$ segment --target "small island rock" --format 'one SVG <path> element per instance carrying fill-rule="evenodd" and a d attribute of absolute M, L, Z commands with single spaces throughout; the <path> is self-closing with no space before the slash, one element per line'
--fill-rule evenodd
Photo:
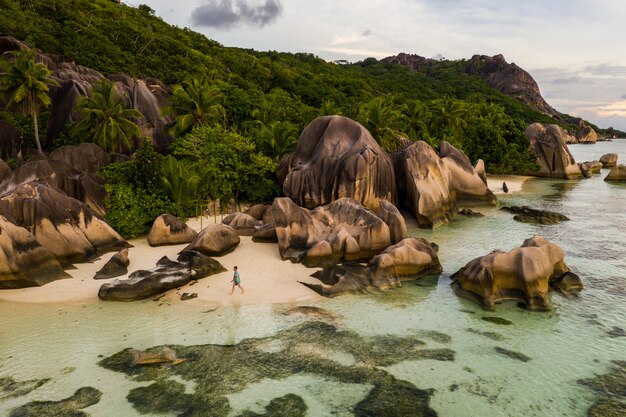
<path fill-rule="evenodd" d="M 624 164 L 620 164 L 613 167 L 605 178 L 604 180 L 607 181 L 626 181 L 626 165 Z"/>
<path fill-rule="evenodd" d="M 551 310 L 551 305 L 548 296 L 548 291 L 552 282 L 559 281 L 566 274 L 572 274 L 564 261 L 565 254 L 562 248 L 540 236 L 535 236 L 526 240 L 521 247 L 507 252 L 496 250 L 487 255 L 473 260 L 452 275 L 452 287 L 457 295 L 478 302 L 484 309 L 493 310 L 497 302 L 513 299 L 525 304 L 529 310 Z"/>
<path fill-rule="evenodd" d="M 611 168 L 617 165 L 618 158 L 618 154 L 614 153 L 609 153 L 602 156 L 599 161 L 601 162 L 604 168 Z"/>

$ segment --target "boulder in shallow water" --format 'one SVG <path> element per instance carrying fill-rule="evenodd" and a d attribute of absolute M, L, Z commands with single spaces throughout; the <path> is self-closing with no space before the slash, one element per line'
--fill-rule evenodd
<path fill-rule="evenodd" d="M 407 206 L 422 228 L 434 228 L 447 223 L 458 211 L 457 202 L 494 205 L 498 199 L 487 186 L 486 176 L 483 161 L 479 160 L 474 167 L 463 153 L 444 140 L 437 150 L 422 140 L 413 143 L 394 155 L 394 162 L 398 183 L 399 198 L 402 203 Z"/>
<path fill-rule="evenodd" d="M 278 171 L 279 183 L 283 185 L 283 193 L 300 206 L 311 209 L 345 197 L 354 199 L 366 207 L 376 211 L 382 198 L 393 203 L 396 199 L 395 177 L 391 159 L 364 127 L 357 122 L 348 118 L 339 116 L 324 116 L 313 120 L 304 130 L 298 140 L 294 153 L 281 163 Z"/>
<path fill-rule="evenodd" d="M 394 160 L 398 182 L 398 188 L 400 199 L 408 208 L 416 219 L 420 227 L 437 227 L 448 222 L 457 210 L 456 200 L 450 191 L 450 171 L 447 165 L 443 163 L 433 147 L 423 141 L 417 141 L 395 155 Z"/>
<path fill-rule="evenodd" d="M 106 279 L 113 278 L 124 275 L 128 274 L 128 267 L 130 263 L 128 256 L 128 250 L 129 249 L 125 248 L 113 255 L 101 269 L 95 274 L 94 279 L 98 280 L 101 279 Z"/>
<path fill-rule="evenodd" d="M 412 238 L 407 238 L 394 245 L 389 247 L 378 255 L 372 258 L 367 265 L 355 264 L 345 264 L 329 267 L 317 272 L 311 276 L 318 278 L 324 285 L 306 283 L 302 284 L 325 296 L 330 297 L 344 293 L 366 292 L 370 288 L 384 289 L 400 286 L 402 281 L 416 280 L 426 276 L 441 274 L 442 268 L 437 255 L 436 246 L 424 239 Z"/>
<path fill-rule="evenodd" d="M 208 256 L 221 256 L 233 251 L 240 242 L 240 238 L 236 231 L 231 227 L 223 224 L 214 224 L 206 227 L 201 231 L 198 234 L 188 246 L 183 249 L 183 251 L 196 251 Z"/>
<path fill-rule="evenodd" d="M 457 203 L 485 203 L 493 205 L 497 204 L 497 198 L 488 187 L 483 160 L 478 160 L 475 166 L 472 165 L 468 157 L 461 151 L 456 148 L 446 141 L 442 141 L 436 150 L 442 161 L 447 167 L 450 172 L 450 179 L 449 188 L 454 193 Z"/>
<path fill-rule="evenodd" d="M 537 159 L 538 170 L 532 173 L 532 175 L 543 177 L 569 179 L 580 179 L 583 175 L 578 165 L 569 150 L 564 137 L 568 134 L 561 127 L 555 124 L 545 127 L 540 123 L 533 123 L 527 127 L 524 133 L 530 143 L 531 151 L 536 155 Z"/>
<path fill-rule="evenodd" d="M 164 214 L 156 218 L 154 222 L 148 237 L 148 242 L 151 246 L 172 245 L 186 243 L 190 243 L 198 234 L 184 222 L 172 215 L 168 214 Z"/>
<path fill-rule="evenodd" d="M 609 153 L 602 156 L 599 161 L 601 162 L 604 168 L 609 168 L 613 167 L 617 165 L 618 158 L 618 154 L 614 153 Z"/>
<path fill-rule="evenodd" d="M 460 213 L 459 214 L 467 217 L 471 217 L 478 218 L 483 217 L 485 216 L 481 213 L 468 208 L 464 208 L 458 212 Z"/>
<path fill-rule="evenodd" d="M 564 252 L 562 248 L 540 236 L 536 236 L 526 240 L 520 248 L 516 248 L 508 252 L 494 251 L 487 255 L 473 260 L 450 277 L 454 280 L 451 285 L 457 295 L 478 302 L 484 309 L 493 310 L 496 303 L 506 300 L 516 300 L 524 304 L 531 310 L 551 310 L 548 294 L 551 282 L 557 282 L 570 271 L 564 261 Z"/>
<path fill-rule="evenodd" d="M 28 230 L 15 224 L 7 217 L 0 215 L 0 289 L 8 289 L 41 286 L 57 279 L 70 278 L 64 271 L 54 254 L 42 246 Z"/>
<path fill-rule="evenodd" d="M 615 166 L 610 170 L 609 174 L 605 177 L 604 181 L 626 181 L 626 165 L 624 164 L 620 164 Z"/>

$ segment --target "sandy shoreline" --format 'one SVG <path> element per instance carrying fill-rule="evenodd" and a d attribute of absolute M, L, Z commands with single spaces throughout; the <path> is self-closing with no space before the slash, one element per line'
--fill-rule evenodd
<path fill-rule="evenodd" d="M 218 307 L 257 304 L 293 303 L 321 298 L 318 294 L 297 281 L 316 283 L 320 282 L 310 276 L 316 269 L 282 260 L 276 244 L 268 243 L 253 243 L 250 237 L 241 237 L 241 242 L 233 252 L 221 257 L 215 257 L 228 271 L 205 278 L 159 296 L 154 296 L 162 301 L 179 302 L 183 293 L 197 293 L 197 298 L 184 302 L 189 304 L 208 305 Z M 73 278 L 54 281 L 44 286 L 20 289 L 0 291 L 0 301 L 27 303 L 53 303 L 78 304 L 104 302 L 97 297 L 98 290 L 103 283 L 112 280 L 94 280 L 93 276 L 114 253 L 107 253 L 89 263 L 76 264 L 74 268 L 66 271 Z M 137 270 L 153 268 L 161 257 L 167 256 L 174 261 L 185 245 L 150 247 L 145 236 L 128 241 L 134 246 L 129 251 L 129 274 Z M 506 181 L 510 194 L 522 190 L 524 182 L 533 177 L 508 175 L 488 175 L 488 186 L 496 194 L 503 194 L 502 183 Z M 198 231 L 210 224 L 221 221 L 220 216 L 189 219 L 188 226 Z M 238 289 L 230 296 L 232 269 L 236 264 L 239 268 L 245 293 L 241 294 Z M 403 213 L 407 219 L 407 226 L 418 227 L 408 213 Z"/>
<path fill-rule="evenodd" d="M 241 237 L 241 242 L 233 252 L 221 257 L 215 257 L 228 271 L 217 274 L 168 292 L 161 296 L 159 300 L 180 302 L 180 296 L 184 293 L 197 293 L 198 297 L 184 302 L 189 304 L 208 305 L 218 307 L 257 304 L 293 303 L 320 298 L 318 294 L 297 281 L 316 282 L 310 275 L 317 270 L 282 260 L 276 244 L 266 243 L 253 243 L 250 237 Z M 65 271 L 73 278 L 55 281 L 41 287 L 37 287 L 0 291 L 0 301 L 27 303 L 54 303 L 77 304 L 105 302 L 96 297 L 101 284 L 114 280 L 94 280 L 93 276 L 110 258 L 114 253 L 108 253 L 89 263 L 77 264 L 75 269 Z M 147 243 L 147 236 L 129 241 L 134 247 L 129 249 L 129 274 L 137 270 L 153 268 L 161 257 L 166 256 L 173 260 L 186 245 L 179 245 L 152 247 Z M 236 264 L 239 268 L 245 293 L 241 294 L 237 288 L 232 295 L 228 295 L 231 289 L 232 269 Z M 192 219 L 188 224 L 198 231 L 200 224 L 199 219 Z M 203 220 L 203 226 L 208 225 L 206 216 Z"/>
<path fill-rule="evenodd" d="M 528 176 L 516 175 L 491 175 L 487 174 L 487 181 L 489 189 L 496 195 L 501 194 L 505 194 L 503 190 L 503 183 L 506 182 L 509 193 L 513 193 L 521 191 L 525 182 L 535 177 Z"/>

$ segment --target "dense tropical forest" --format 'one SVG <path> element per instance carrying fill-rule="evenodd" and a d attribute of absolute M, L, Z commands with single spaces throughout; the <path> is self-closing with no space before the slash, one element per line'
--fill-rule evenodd
<path fill-rule="evenodd" d="M 427 71 L 412 71 L 400 65 L 384 63 L 373 58 L 347 65 L 332 64 L 308 53 L 260 52 L 223 46 L 191 30 L 168 25 L 145 4 L 135 8 L 107 0 L 0 0 L 0 33 L 10 34 L 43 52 L 65 56 L 104 75 L 124 73 L 136 78 L 157 78 L 171 88 L 170 104 L 161 110 L 172 122 L 166 127 L 174 139 L 165 155 L 155 152 L 134 123 L 142 114 L 126 107 L 110 81 L 103 80 L 76 104 L 83 119 L 66 127 L 55 141 L 46 140 L 44 127 L 48 113 L 46 99 L 19 106 L 18 86 L 6 80 L 2 85 L 8 106 L 0 111 L 0 118 L 18 127 L 26 143 L 48 150 L 67 144 L 94 142 L 110 152 L 135 153 L 132 160 L 107 166 L 99 173 L 106 179 L 109 196 L 106 215 L 114 227 L 127 238 L 144 233 L 155 217 L 165 211 L 182 216 L 192 215 L 197 199 L 234 199 L 253 202 L 268 201 L 281 193 L 274 176 L 279 159 L 293 150 L 300 132 L 315 116 L 341 114 L 361 122 L 386 151 L 393 152 L 406 141 L 424 140 L 435 146 L 444 139 L 464 151 L 472 161 L 482 158 L 489 173 L 523 173 L 534 169 L 534 160 L 522 131 L 531 122 L 554 122 L 553 119 L 489 87 L 481 78 L 463 72 L 464 61 L 441 61 Z M 41 97 L 51 83 L 46 72 L 25 57 L 4 57 L 4 74 L 39 74 L 40 91 L 32 97 Z"/>

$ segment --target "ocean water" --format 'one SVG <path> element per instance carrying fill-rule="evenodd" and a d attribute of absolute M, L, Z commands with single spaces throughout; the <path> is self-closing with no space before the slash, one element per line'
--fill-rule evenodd
<path fill-rule="evenodd" d="M 394 350 L 404 338 L 417 338 L 425 343 L 420 348 L 453 353 L 452 357 L 416 357 L 414 350 L 394 353 L 394 360 L 377 363 L 372 367 L 429 393 L 431 408 L 441 416 L 585 416 L 598 395 L 577 381 L 610 372 L 614 360 L 626 360 L 626 339 L 618 329 L 626 329 L 626 184 L 612 184 L 602 181 L 608 169 L 590 179 L 578 181 L 534 179 L 527 182 L 522 192 L 500 197 L 501 205 L 524 205 L 561 212 L 572 220 L 556 225 L 532 225 L 515 222 L 512 215 L 496 208 L 479 208 L 485 218 L 457 217 L 448 225 L 435 230 L 411 230 L 411 234 L 439 243 L 444 272 L 437 278 L 403 284 L 402 288 L 360 295 L 348 295 L 307 304 L 325 310 L 319 315 L 286 314 L 293 305 L 259 306 L 206 310 L 180 303 L 166 304 L 153 302 L 80 304 L 76 305 L 34 305 L 0 302 L 0 416 L 8 415 L 15 408 L 32 401 L 54 401 L 69 397 L 80 387 L 92 386 L 103 393 L 99 402 L 82 410 L 92 416 L 182 415 L 181 411 L 163 410 L 157 414 L 141 413 L 127 399 L 130 390 L 148 386 L 154 382 L 105 368 L 97 363 L 128 347 L 144 350 L 154 346 L 175 345 L 184 352 L 186 347 L 243 346 L 246 340 L 257 339 L 266 352 L 281 352 L 290 341 L 288 330 L 319 319 L 350 335 L 343 344 L 318 339 L 296 340 L 289 359 L 317 357 L 336 364 L 339 369 L 364 369 L 363 358 L 368 355 L 348 346 L 352 340 L 364 340 Z M 486 312 L 474 303 L 457 297 L 451 289 L 449 276 L 469 261 L 495 249 L 510 250 L 537 233 L 564 247 L 567 265 L 581 276 L 586 287 L 578 296 L 566 297 L 553 293 L 551 299 L 554 309 L 550 312 L 529 312 L 512 303 L 499 304 L 495 312 Z M 226 390 L 230 409 L 226 415 L 235 416 L 247 409 L 261 414 L 271 400 L 292 393 L 301 396 L 311 416 L 354 416 L 356 406 L 372 389 L 372 383 L 348 381 L 320 372 L 305 372 L 295 366 L 276 375 L 281 363 L 268 370 L 267 377 L 245 380 L 246 374 L 233 362 L 235 381 L 243 383 Z M 604 153 L 617 152 L 621 161 L 626 160 L 626 139 L 592 145 L 575 145 L 570 148 L 578 162 L 597 159 Z M 26 395 L 13 395 L 2 387 L 2 377 L 21 381 L 50 379 Z M 199 377 L 175 371 L 161 378 L 184 387 L 186 395 L 200 390 Z M 202 360 L 219 362 L 226 359 L 216 355 Z M 254 360 L 241 350 L 240 361 Z M 231 376 L 227 367 L 221 376 L 228 382 Z M 500 318 L 500 324 L 483 318 Z M 396 337 L 392 343 L 380 337 Z"/>

